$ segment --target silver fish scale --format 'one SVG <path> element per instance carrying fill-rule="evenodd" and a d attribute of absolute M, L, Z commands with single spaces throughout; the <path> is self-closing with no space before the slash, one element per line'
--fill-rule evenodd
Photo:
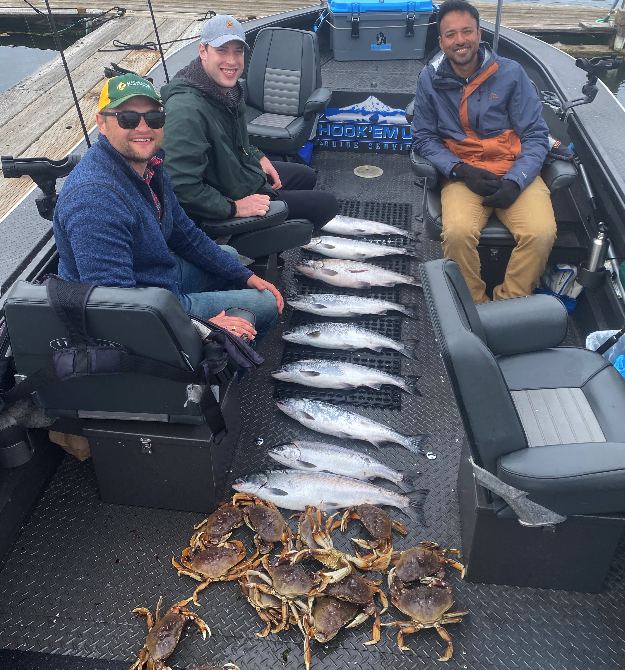
<path fill-rule="evenodd" d="M 338 294 L 318 294 L 298 295 L 286 301 L 297 310 L 303 310 L 323 316 L 340 316 L 379 314 L 384 311 L 394 311 L 402 313 L 402 305 L 391 300 L 380 299 Z M 317 307 L 313 305 L 323 305 L 327 307 Z M 339 312 L 333 315 L 332 311 Z"/>
<path fill-rule="evenodd" d="M 307 261 L 295 266 L 298 271 L 310 278 L 335 286 L 353 288 L 359 288 L 360 283 L 369 284 L 369 286 L 378 286 L 404 284 L 419 286 L 419 280 L 412 276 L 384 268 L 371 263 L 363 263 L 358 261 L 335 259 L 328 259 L 321 261 Z"/>
<path fill-rule="evenodd" d="M 323 232 L 329 232 L 335 234 L 360 236 L 369 235 L 401 235 L 408 236 L 408 232 L 400 228 L 376 221 L 338 215 L 326 224 L 321 230 Z M 357 230 L 363 232 L 355 232 Z"/>

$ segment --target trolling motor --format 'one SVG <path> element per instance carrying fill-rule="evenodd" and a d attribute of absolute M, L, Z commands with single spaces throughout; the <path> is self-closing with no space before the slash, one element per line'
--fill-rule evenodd
<path fill-rule="evenodd" d="M 1 156 L 2 173 L 5 178 L 17 178 L 28 175 L 42 191 L 43 196 L 36 199 L 36 203 L 40 216 L 48 220 L 52 220 L 58 196 L 56 192 L 56 179 L 67 176 L 80 160 L 81 156 L 76 154 L 72 154 L 61 160 L 54 160 L 43 157 L 29 158 L 15 158 L 8 156 Z"/>

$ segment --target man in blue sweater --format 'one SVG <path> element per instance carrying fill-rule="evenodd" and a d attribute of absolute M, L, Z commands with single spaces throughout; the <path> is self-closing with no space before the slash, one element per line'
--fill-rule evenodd
<path fill-rule="evenodd" d="M 242 337 L 260 342 L 274 324 L 284 305 L 282 296 L 274 286 L 254 274 L 239 262 L 237 251 L 230 247 L 217 245 L 188 218 L 176 199 L 168 176 L 163 167 L 162 145 L 165 116 L 158 93 L 149 81 L 135 75 L 128 74 L 108 80 L 102 91 L 96 120 L 101 136 L 66 179 L 59 196 L 54 215 L 54 233 L 59 255 L 59 275 L 66 280 L 116 287 L 160 287 L 168 289 L 177 296 L 187 312 L 206 318 Z M 244 319 L 226 316 L 224 311 L 232 307 L 245 308 L 256 315 L 256 330 Z"/>

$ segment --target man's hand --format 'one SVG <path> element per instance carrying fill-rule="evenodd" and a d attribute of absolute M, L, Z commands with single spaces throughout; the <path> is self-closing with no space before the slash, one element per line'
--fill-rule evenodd
<path fill-rule="evenodd" d="M 489 196 L 495 193 L 501 185 L 500 179 L 496 174 L 484 169 L 474 167 L 466 163 L 462 162 L 456 165 L 452 171 L 458 179 L 463 180 L 468 188 L 473 192 L 479 195 L 485 196 Z"/>
<path fill-rule="evenodd" d="M 253 340 L 257 332 L 248 320 L 238 317 L 225 316 L 225 311 L 220 312 L 222 313 L 208 320 L 227 330 L 232 332 L 235 335 L 246 340 Z"/>
<path fill-rule="evenodd" d="M 275 168 L 271 162 L 268 158 L 264 156 L 264 157 L 259 160 L 259 162 L 263 170 L 266 174 L 269 182 L 274 190 L 278 190 L 282 188 L 282 185 L 278 173 Z"/>
<path fill-rule="evenodd" d="M 237 211 L 236 212 L 235 217 L 240 218 L 255 216 L 263 216 L 269 211 L 270 199 L 268 195 L 257 194 L 253 194 L 235 202 Z"/>
<path fill-rule="evenodd" d="M 250 277 L 247 282 L 247 286 L 250 288 L 255 288 L 260 291 L 268 290 L 275 296 L 279 313 L 282 313 L 284 306 L 284 299 L 276 287 L 270 283 L 253 274 Z"/>
<path fill-rule="evenodd" d="M 520 186 L 514 181 L 505 178 L 501 180 L 501 187 L 493 194 L 483 200 L 481 205 L 488 207 L 507 209 L 516 201 L 520 194 Z"/>

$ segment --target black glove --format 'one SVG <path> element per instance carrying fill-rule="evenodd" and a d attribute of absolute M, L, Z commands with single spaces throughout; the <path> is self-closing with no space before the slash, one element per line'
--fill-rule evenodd
<path fill-rule="evenodd" d="M 466 163 L 462 162 L 455 166 L 450 176 L 464 181 L 467 187 L 473 192 L 479 195 L 485 196 L 489 196 L 495 193 L 501 186 L 499 177 L 495 174 L 487 170 L 474 167 Z"/>
<path fill-rule="evenodd" d="M 486 207 L 490 207 L 506 209 L 510 207 L 515 202 L 521 193 L 519 185 L 515 182 L 506 178 L 502 179 L 500 188 L 493 194 L 483 200 L 482 205 Z"/>

